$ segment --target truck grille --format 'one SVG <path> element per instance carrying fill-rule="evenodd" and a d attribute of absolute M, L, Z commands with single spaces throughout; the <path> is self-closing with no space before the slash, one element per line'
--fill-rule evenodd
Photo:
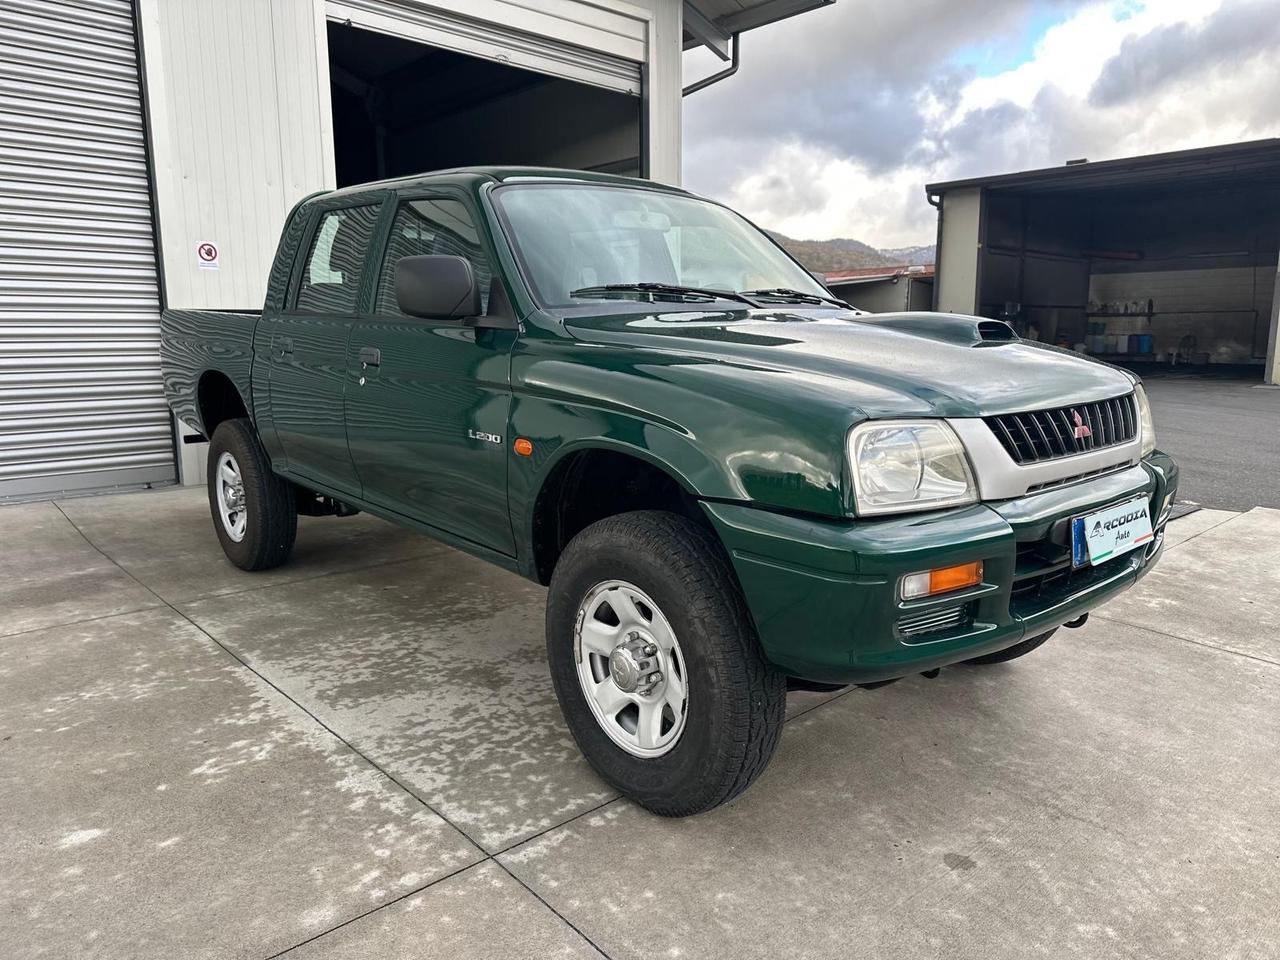
<path fill-rule="evenodd" d="M 1010 414 L 985 418 L 987 424 L 1014 461 L 1020 465 L 1070 456 L 1131 441 L 1136 437 L 1138 426 L 1135 398 L 1131 395 L 1053 409 Z"/>

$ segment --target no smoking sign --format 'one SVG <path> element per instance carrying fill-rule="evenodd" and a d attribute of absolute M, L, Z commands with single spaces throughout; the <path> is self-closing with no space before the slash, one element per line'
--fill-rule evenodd
<path fill-rule="evenodd" d="M 196 246 L 197 265 L 201 270 L 219 270 L 219 250 L 216 243 L 209 241 L 201 241 Z"/>

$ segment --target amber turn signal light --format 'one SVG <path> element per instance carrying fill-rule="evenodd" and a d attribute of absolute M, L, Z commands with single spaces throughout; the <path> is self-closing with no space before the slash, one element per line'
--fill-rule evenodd
<path fill-rule="evenodd" d="M 515 440 L 513 446 L 514 452 L 522 456 L 531 456 L 533 452 L 533 445 L 531 441 L 522 437 Z"/>
<path fill-rule="evenodd" d="M 904 600 L 918 599 L 978 585 L 983 581 L 983 561 L 972 562 L 929 570 L 904 576 L 901 583 L 901 595 Z"/>

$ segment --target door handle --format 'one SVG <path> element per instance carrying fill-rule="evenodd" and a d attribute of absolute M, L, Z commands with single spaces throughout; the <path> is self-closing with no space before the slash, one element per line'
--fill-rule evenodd
<path fill-rule="evenodd" d="M 375 367 L 380 366 L 380 362 L 381 358 L 379 349 L 372 347 L 362 347 L 359 352 L 359 359 L 362 369 L 372 366 Z"/>
<path fill-rule="evenodd" d="M 274 336 L 272 339 L 273 346 L 281 359 L 291 356 L 293 352 L 293 342 L 292 338 L 280 336 Z"/>

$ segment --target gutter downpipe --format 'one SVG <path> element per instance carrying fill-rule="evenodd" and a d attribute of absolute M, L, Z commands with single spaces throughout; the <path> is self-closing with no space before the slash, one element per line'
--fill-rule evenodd
<path fill-rule="evenodd" d="M 709 86 L 733 75 L 738 71 L 740 64 L 740 33 L 733 33 L 732 40 L 731 62 L 729 66 L 687 86 L 682 88 L 682 97 L 688 96 Z"/>
<path fill-rule="evenodd" d="M 937 311 L 939 304 L 939 295 L 941 287 L 941 246 L 943 238 L 943 217 L 942 194 L 934 194 L 927 191 L 926 196 L 928 203 L 937 209 L 937 225 L 935 245 L 935 272 L 933 280 L 932 302 L 931 306 L 933 311 Z"/>

